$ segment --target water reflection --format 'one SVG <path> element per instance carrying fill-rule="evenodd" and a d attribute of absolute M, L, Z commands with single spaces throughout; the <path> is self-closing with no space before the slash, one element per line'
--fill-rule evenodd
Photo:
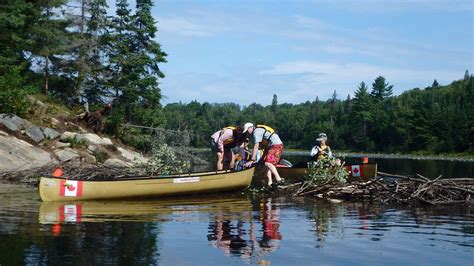
<path fill-rule="evenodd" d="M 315 233 L 316 248 L 324 248 L 326 240 L 347 239 L 353 235 L 358 238 L 376 242 L 391 239 L 394 235 L 398 237 L 404 237 L 408 239 L 399 241 L 426 246 L 441 246 L 445 249 L 452 245 L 450 249 L 457 250 L 456 246 L 474 248 L 474 216 L 471 212 L 471 208 L 467 206 L 462 207 L 410 208 L 405 209 L 400 206 L 396 208 L 389 208 L 389 206 L 375 205 L 368 203 L 355 203 L 333 204 L 322 202 L 315 202 L 311 204 L 305 203 L 308 213 L 308 219 L 314 223 L 310 231 Z M 447 246 L 440 243 L 451 244 Z"/>
<path fill-rule="evenodd" d="M 210 242 L 212 247 L 220 249 L 227 256 L 238 256 L 246 263 L 257 262 L 264 265 L 270 261 L 264 259 L 266 254 L 274 251 L 279 247 L 280 241 L 283 237 L 279 230 L 280 224 L 279 215 L 280 217 L 280 207 L 272 202 L 272 198 L 257 198 L 253 200 L 253 210 L 243 213 L 237 217 L 230 217 L 221 211 L 214 213 L 212 218 L 209 222 L 208 233 L 207 237 Z"/>
<path fill-rule="evenodd" d="M 43 264 L 100 264 L 153 265 L 157 264 L 174 265 L 276 264 L 285 265 L 328 264 L 395 264 L 425 265 L 440 264 L 471 265 L 474 248 L 474 217 L 471 207 L 445 208 L 409 208 L 404 206 L 363 203 L 345 203 L 336 204 L 299 198 L 254 198 L 239 194 L 227 194 L 204 195 L 143 201 L 51 203 L 40 203 L 35 190 L 4 194 L 0 185 L 0 265 Z"/>

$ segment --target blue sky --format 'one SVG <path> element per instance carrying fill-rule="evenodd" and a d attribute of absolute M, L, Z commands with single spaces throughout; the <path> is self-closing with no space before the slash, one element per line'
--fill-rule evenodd
<path fill-rule="evenodd" d="M 168 63 L 160 65 L 166 77 L 159 82 L 164 97 L 162 104 L 193 101 L 219 103 L 232 102 L 245 105 L 255 102 L 265 105 L 271 104 L 273 94 L 277 94 L 279 103 L 300 103 L 317 98 L 327 100 L 336 89 L 339 99 L 344 99 L 355 91 L 361 81 L 365 81 L 370 87 L 374 79 L 380 75 L 385 77 L 387 82 L 393 85 L 395 94 L 417 87 L 423 88 L 431 85 L 435 78 L 442 86 L 463 77 L 465 70 L 474 73 L 474 0 L 352 0 L 301 0 L 297 1 L 243 0 L 221 1 L 161 0 L 154 3 L 153 14 L 158 23 L 157 40 L 168 55 Z"/>

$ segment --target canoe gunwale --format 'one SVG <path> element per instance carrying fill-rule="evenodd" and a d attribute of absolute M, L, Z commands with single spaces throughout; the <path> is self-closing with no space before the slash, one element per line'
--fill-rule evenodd
<path fill-rule="evenodd" d="M 201 177 L 214 176 L 233 173 L 238 173 L 247 171 L 255 167 L 252 167 L 241 171 L 227 170 L 216 171 L 210 172 L 209 171 L 205 172 L 195 172 L 183 174 L 171 175 L 165 175 L 155 176 L 143 175 L 126 177 L 122 178 L 108 179 L 76 179 L 64 177 L 57 177 L 50 175 L 42 175 L 42 177 L 53 179 L 66 180 L 78 181 L 91 182 L 104 182 L 125 181 L 129 181 L 152 180 L 162 180 L 179 178 L 192 177 L 198 176 Z"/>

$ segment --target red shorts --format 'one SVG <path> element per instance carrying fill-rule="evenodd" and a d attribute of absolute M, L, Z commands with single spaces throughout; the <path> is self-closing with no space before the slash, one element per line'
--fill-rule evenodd
<path fill-rule="evenodd" d="M 265 157 L 265 162 L 268 162 L 274 165 L 277 165 L 280 160 L 281 155 L 283 150 L 283 144 L 276 144 L 278 145 L 273 145 L 269 148 Z"/>

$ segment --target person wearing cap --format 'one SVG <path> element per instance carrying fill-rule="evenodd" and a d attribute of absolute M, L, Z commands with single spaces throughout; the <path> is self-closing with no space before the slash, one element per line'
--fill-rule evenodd
<path fill-rule="evenodd" d="M 332 152 L 330 148 L 326 143 L 327 139 L 327 135 L 324 133 L 320 133 L 316 139 L 316 145 L 312 148 L 310 156 L 316 160 L 320 160 L 326 157 L 331 158 L 333 157 Z"/>
<path fill-rule="evenodd" d="M 234 152 L 233 148 L 242 146 L 244 141 L 246 137 L 248 128 L 237 127 L 233 126 L 229 126 L 217 131 L 211 136 L 211 151 L 216 154 L 216 166 L 217 170 L 223 170 L 224 166 L 224 159 L 227 159 L 229 162 L 229 167 L 230 169 L 234 168 L 235 163 L 235 159 Z"/>
<path fill-rule="evenodd" d="M 277 185 L 284 182 L 280 176 L 276 168 L 281 156 L 283 149 L 283 143 L 277 134 L 268 130 L 272 128 L 264 126 L 259 126 L 255 127 L 252 123 L 246 123 L 244 128 L 247 128 L 247 132 L 253 136 L 253 142 L 254 144 L 250 161 L 245 165 L 248 167 L 252 165 L 256 160 L 257 155 L 263 143 L 266 143 L 266 152 L 264 156 L 265 175 L 267 179 L 267 185 L 272 187 L 273 183 L 273 178 L 274 176 Z"/>

